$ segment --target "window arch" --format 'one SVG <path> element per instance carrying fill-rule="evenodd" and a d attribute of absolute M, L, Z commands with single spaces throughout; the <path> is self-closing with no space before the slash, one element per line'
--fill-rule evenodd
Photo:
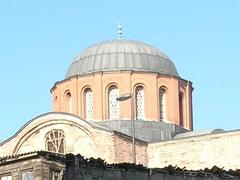
<path fill-rule="evenodd" d="M 45 139 L 46 145 L 46 150 L 51 152 L 60 153 L 65 153 L 65 136 L 63 131 L 59 129 L 56 129 L 51 131 L 46 134 L 46 141 Z"/>
<path fill-rule="evenodd" d="M 167 92 L 166 88 L 162 87 L 161 87 L 159 91 L 159 109 L 160 117 L 160 121 L 165 121 L 167 118 Z"/>
<path fill-rule="evenodd" d="M 184 118 L 184 95 L 181 91 L 179 94 L 179 125 L 181 126 L 185 125 L 183 124 Z"/>
<path fill-rule="evenodd" d="M 135 97 L 136 103 L 135 101 L 136 115 L 136 119 L 143 119 L 144 117 L 144 110 L 145 112 L 144 105 L 144 90 L 143 86 L 137 86 L 135 89 Z"/>
<path fill-rule="evenodd" d="M 113 120 L 114 119 L 119 119 L 119 101 L 117 101 L 117 97 L 119 96 L 119 90 L 116 85 L 111 85 L 108 90 L 108 111 L 109 119 Z"/>
<path fill-rule="evenodd" d="M 93 96 L 92 89 L 90 88 L 86 88 L 84 91 L 84 109 L 85 119 L 88 120 L 93 120 Z"/>
<path fill-rule="evenodd" d="M 66 98 L 66 108 L 67 112 L 72 113 L 72 97 L 70 92 L 68 90 L 65 94 Z"/>

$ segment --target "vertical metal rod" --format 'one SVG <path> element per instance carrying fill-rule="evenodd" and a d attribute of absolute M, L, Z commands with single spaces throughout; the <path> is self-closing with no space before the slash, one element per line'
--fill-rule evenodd
<path fill-rule="evenodd" d="M 132 93 L 131 100 L 131 123 L 132 139 L 132 160 L 135 165 L 136 163 L 136 156 L 135 141 L 135 122 L 134 107 L 134 93 Z"/>
<path fill-rule="evenodd" d="M 136 164 L 136 155 L 135 140 L 135 118 L 136 120 L 135 116 L 134 101 L 135 97 L 134 95 L 134 91 L 130 92 L 132 93 L 127 93 L 119 96 L 116 100 L 119 101 L 124 101 L 129 99 L 130 97 L 131 99 L 131 103 L 130 101 L 131 105 L 131 127 L 132 143 L 132 163 Z"/>

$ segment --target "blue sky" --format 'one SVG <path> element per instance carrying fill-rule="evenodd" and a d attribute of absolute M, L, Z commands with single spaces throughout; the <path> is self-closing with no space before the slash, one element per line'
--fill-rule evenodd
<path fill-rule="evenodd" d="M 195 89 L 193 93 L 194 117 L 194 129 L 222 128 L 228 130 L 240 128 L 239 114 L 240 110 L 240 83 L 239 79 L 240 55 L 240 0 L 195 0 L 170 0 L 166 1 L 158 0 L 141 1 L 137 0 L 126 0 L 118 1 L 108 0 L 94 1 L 72 0 L 68 1 L 58 0 L 43 0 L 39 1 L 25 0 L 0 0 L 0 75 L 1 79 L 0 98 L 0 141 L 11 136 L 29 120 L 43 113 L 51 111 L 50 89 L 56 81 L 63 79 L 68 67 L 75 56 L 85 48 L 97 42 L 117 38 L 117 24 L 121 21 L 123 28 L 123 38 L 142 41 L 159 48 L 173 60 L 182 78 L 192 81 Z"/>

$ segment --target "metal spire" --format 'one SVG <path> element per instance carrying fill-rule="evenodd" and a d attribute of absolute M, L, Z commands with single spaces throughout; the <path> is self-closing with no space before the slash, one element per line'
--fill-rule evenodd
<path fill-rule="evenodd" d="M 121 40 L 122 39 L 122 35 L 123 31 L 122 33 L 122 27 L 119 21 L 118 26 L 118 39 Z"/>

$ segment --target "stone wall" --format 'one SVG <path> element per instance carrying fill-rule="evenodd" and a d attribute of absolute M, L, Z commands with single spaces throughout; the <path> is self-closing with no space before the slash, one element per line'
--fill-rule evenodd
<path fill-rule="evenodd" d="M 239 161 L 240 163 L 240 130 L 235 131 L 231 131 L 222 133 L 205 135 L 198 136 L 185 138 L 166 141 L 162 142 L 154 143 L 150 143 L 148 146 L 148 167 L 152 168 L 157 167 L 164 167 L 170 165 L 176 165 L 180 167 L 185 167 L 188 169 L 201 169 L 210 168 L 215 165 L 219 167 L 223 167 L 226 169 L 231 169 L 235 170 L 240 168 Z"/>

